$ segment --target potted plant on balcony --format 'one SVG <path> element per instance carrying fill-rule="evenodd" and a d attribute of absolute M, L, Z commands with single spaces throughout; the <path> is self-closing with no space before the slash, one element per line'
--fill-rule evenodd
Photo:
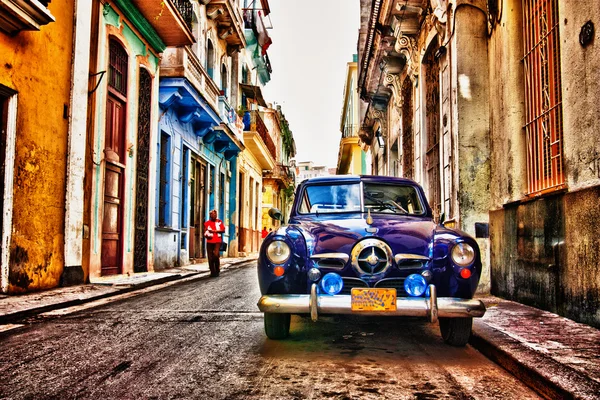
<path fill-rule="evenodd" d="M 243 118 L 244 114 L 248 111 L 246 107 L 244 105 L 240 105 L 237 110 L 237 113 L 239 117 Z"/>

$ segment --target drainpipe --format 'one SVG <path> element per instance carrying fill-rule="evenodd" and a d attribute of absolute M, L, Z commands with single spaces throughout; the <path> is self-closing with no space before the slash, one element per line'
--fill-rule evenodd
<path fill-rule="evenodd" d="M 75 0 L 73 21 L 74 25 L 72 66 L 71 79 L 71 94 L 69 108 L 69 119 L 67 153 L 67 173 L 65 207 L 64 247 L 64 268 L 61 278 L 61 285 L 84 283 L 84 272 L 82 266 L 84 191 L 83 183 L 85 170 L 86 126 L 88 97 L 88 86 L 92 9 L 92 2 L 88 0 Z"/>

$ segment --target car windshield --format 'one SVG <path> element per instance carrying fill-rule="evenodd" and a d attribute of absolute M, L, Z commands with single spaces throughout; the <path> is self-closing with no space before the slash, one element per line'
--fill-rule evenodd
<path fill-rule="evenodd" d="M 417 191 L 414 186 L 406 185 L 398 185 L 374 183 L 364 183 L 364 203 L 365 211 L 370 210 L 376 213 L 409 214 L 420 215 L 424 213 L 424 208 Z"/>
<path fill-rule="evenodd" d="M 321 185 L 307 186 L 301 202 L 299 212 L 303 214 L 310 213 L 329 213 L 352 212 L 360 212 L 361 208 L 360 191 L 360 186 L 357 182 L 352 184 L 343 184 Z"/>
<path fill-rule="evenodd" d="M 344 184 L 315 185 L 307 186 L 302 195 L 302 199 L 298 209 L 299 213 L 304 214 L 312 213 L 319 214 L 351 212 L 361 212 L 361 198 L 360 185 L 356 183 Z M 373 213 L 406 214 L 420 215 L 424 214 L 424 207 L 414 186 L 407 185 L 371 183 L 363 183 L 363 196 L 364 211 L 369 210 Z"/>

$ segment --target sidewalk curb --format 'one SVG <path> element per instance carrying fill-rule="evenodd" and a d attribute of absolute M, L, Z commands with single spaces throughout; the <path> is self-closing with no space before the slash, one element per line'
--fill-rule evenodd
<path fill-rule="evenodd" d="M 545 398 L 552 399 L 597 399 L 600 392 L 600 383 L 590 379 L 579 372 L 548 357 L 543 354 L 524 345 L 519 341 L 481 321 L 475 320 L 472 335 L 469 343 L 490 360 L 494 361 Z"/>
<path fill-rule="evenodd" d="M 177 281 L 187 277 L 203 274 L 200 272 L 195 273 L 191 273 L 186 276 L 179 275 L 167 277 L 154 281 L 149 281 L 127 287 L 121 287 L 115 286 L 115 290 L 112 292 L 96 295 L 85 298 L 69 300 L 41 306 L 8 314 L 0 315 L 0 324 L 9 324 L 21 319 L 30 317 L 47 312 L 70 307 L 77 306 L 95 301 L 104 299 L 144 289 L 151 286 L 154 286 L 172 281 Z"/>
<path fill-rule="evenodd" d="M 141 290 L 145 289 L 149 287 L 156 286 L 171 282 L 188 282 L 210 278 L 209 272 L 204 271 L 184 270 L 187 272 L 178 273 L 173 275 L 128 286 L 122 286 L 114 285 L 114 291 L 84 298 L 68 300 L 64 301 L 23 310 L 8 314 L 0 315 L 0 324 L 8 324 L 13 323 L 21 319 L 31 317 L 43 313 L 80 305 Z M 222 267 L 224 271 L 230 267 L 256 261 L 256 259 L 245 259 L 224 263 Z"/>

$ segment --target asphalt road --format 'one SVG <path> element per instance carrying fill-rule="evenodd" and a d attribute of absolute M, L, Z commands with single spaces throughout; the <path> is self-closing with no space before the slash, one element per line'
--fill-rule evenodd
<path fill-rule="evenodd" d="M 220 277 L 184 283 L 109 304 L 64 315 L 50 314 L 29 320 L 25 327 L 0 334 L 0 398 L 15 399 L 349 399 L 535 399 L 538 395 L 472 348 L 452 348 L 442 343 L 437 326 L 418 320 L 393 320 L 388 318 L 330 317 L 315 323 L 306 318 L 292 317 L 291 338 L 279 342 L 268 340 L 263 334 L 263 319 L 256 306 L 259 294 L 254 263 L 234 270 L 224 271 Z"/>

